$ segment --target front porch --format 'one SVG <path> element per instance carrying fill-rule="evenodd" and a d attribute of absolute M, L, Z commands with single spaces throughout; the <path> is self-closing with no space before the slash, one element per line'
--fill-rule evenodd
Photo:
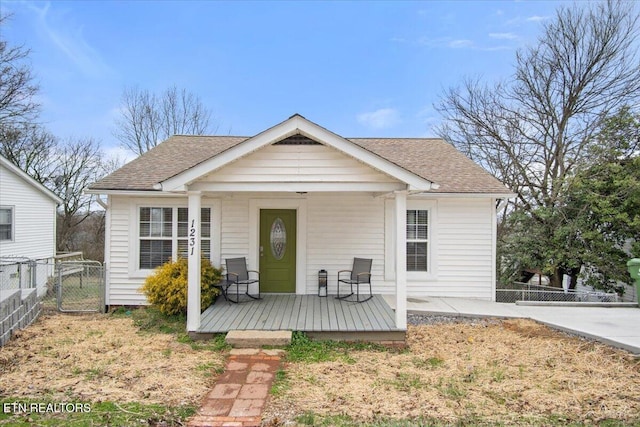
<path fill-rule="evenodd" d="M 229 304 L 223 298 L 219 298 L 201 314 L 199 327 L 194 335 L 203 338 L 216 333 L 225 333 L 231 330 L 286 330 L 306 332 L 311 338 L 360 341 L 404 342 L 406 329 L 396 328 L 395 313 L 381 295 L 375 295 L 370 301 L 359 303 L 338 300 L 330 295 L 326 298 L 315 295 L 275 294 L 263 294 L 263 299 L 244 301 L 238 304 Z"/>

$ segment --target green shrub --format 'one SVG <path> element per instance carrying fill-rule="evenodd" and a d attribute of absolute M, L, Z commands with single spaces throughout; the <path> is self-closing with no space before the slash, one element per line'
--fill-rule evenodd
<path fill-rule="evenodd" d="M 153 274 L 147 277 L 142 289 L 149 302 L 155 306 L 163 313 L 167 315 L 186 314 L 187 304 L 188 260 L 180 258 L 176 261 L 170 261 L 156 268 Z M 222 274 L 221 270 L 213 267 L 208 260 L 202 258 L 201 265 L 201 306 L 203 310 L 212 304 L 220 292 L 218 288 L 213 286 L 221 281 Z"/>

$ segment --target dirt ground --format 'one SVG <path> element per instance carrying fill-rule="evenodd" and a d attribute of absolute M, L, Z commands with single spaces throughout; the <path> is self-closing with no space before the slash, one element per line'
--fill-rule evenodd
<path fill-rule="evenodd" d="M 300 414 L 345 415 L 357 421 L 370 422 L 376 419 L 415 419 L 421 417 L 437 419 L 442 422 L 478 421 L 509 424 L 531 423 L 538 426 L 550 419 L 580 422 L 597 422 L 610 419 L 640 423 L 640 362 L 626 352 L 557 332 L 532 321 L 523 320 L 501 321 L 494 320 L 472 323 L 409 326 L 407 351 L 394 354 L 366 351 L 350 353 L 351 360 L 312 364 L 300 363 L 289 364 L 286 368 L 288 384 L 284 392 L 273 398 L 264 418 L 273 420 L 273 424 L 282 424 Z"/>
<path fill-rule="evenodd" d="M 223 353 L 192 349 L 190 345 L 177 342 L 175 335 L 140 332 L 131 319 L 106 315 L 68 315 L 54 314 L 41 316 L 34 324 L 18 332 L 10 342 L 0 349 L 0 397 L 21 398 L 30 398 L 65 401 L 72 399 L 87 402 L 111 401 L 118 403 L 138 402 L 149 403 L 160 403 L 173 406 L 198 403 L 212 384 L 214 371 L 224 367 Z"/>
<path fill-rule="evenodd" d="M 306 413 L 325 415 L 346 415 L 357 422 L 388 418 L 405 419 L 429 417 L 446 422 L 473 419 L 507 424 L 528 420 L 534 423 L 553 417 L 560 420 L 597 422 L 607 419 L 640 422 L 640 362 L 626 352 L 557 332 L 531 321 L 519 320 L 409 326 L 408 349 L 401 351 L 351 351 L 347 359 L 318 363 L 289 363 L 286 367 L 286 386 L 271 398 L 264 415 L 267 424 L 282 424 Z M 62 400 L 159 403 L 171 406 L 199 403 L 224 365 L 225 351 L 193 350 L 190 345 L 178 342 L 175 335 L 141 332 L 130 318 L 107 315 L 56 315 L 43 315 L 34 325 L 21 331 L 0 352 L 0 397 Z"/>

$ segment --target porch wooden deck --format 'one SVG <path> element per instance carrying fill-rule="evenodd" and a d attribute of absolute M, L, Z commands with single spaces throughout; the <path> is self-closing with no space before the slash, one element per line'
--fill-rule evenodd
<path fill-rule="evenodd" d="M 201 325 L 196 334 L 226 333 L 231 330 L 280 330 L 303 331 L 313 338 L 376 341 L 404 341 L 406 331 L 395 327 L 395 313 L 380 295 L 376 295 L 369 301 L 360 303 L 338 300 L 330 294 L 327 298 L 314 295 L 293 295 L 263 294 L 261 300 L 250 300 L 235 304 L 229 304 L 222 298 L 218 298 L 215 303 L 204 311 L 201 316 Z"/>

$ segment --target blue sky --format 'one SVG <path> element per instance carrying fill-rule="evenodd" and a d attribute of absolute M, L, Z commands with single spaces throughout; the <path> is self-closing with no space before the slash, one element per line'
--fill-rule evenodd
<path fill-rule="evenodd" d="M 552 17 L 557 6 L 571 2 L 551 1 L 318 2 L 110 1 L 62 1 L 42 2 L 1 0 L 2 13 L 14 14 L 1 30 L 4 39 L 31 49 L 30 61 L 40 86 L 41 116 L 48 129 L 61 138 L 92 137 L 100 140 L 105 149 L 115 151 L 119 143 L 112 135 L 124 87 L 133 86 L 159 93 L 174 84 L 195 94 L 213 111 L 212 120 L 219 134 L 253 135 L 297 113 L 343 136 L 418 137 L 435 135 L 432 127 L 440 120 L 433 106 L 444 89 L 459 84 L 465 76 L 479 76 L 488 81 L 509 78 L 517 49 L 535 42 L 544 20 Z"/>

